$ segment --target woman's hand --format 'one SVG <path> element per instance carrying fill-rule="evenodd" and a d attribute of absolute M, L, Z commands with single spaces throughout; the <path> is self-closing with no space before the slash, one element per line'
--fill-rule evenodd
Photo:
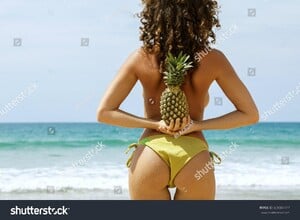
<path fill-rule="evenodd" d="M 186 135 L 197 131 L 201 130 L 200 127 L 200 123 L 198 122 L 194 122 L 193 120 L 189 120 L 191 121 L 183 128 L 174 134 L 174 137 L 177 138 L 180 136 Z"/>
<path fill-rule="evenodd" d="M 188 126 L 191 122 L 190 116 L 186 116 L 188 117 L 183 118 L 182 123 L 179 121 L 182 121 L 178 118 L 175 122 L 174 120 L 171 120 L 170 124 L 168 126 L 162 119 L 159 123 L 158 121 L 158 126 L 157 130 L 163 133 L 170 135 L 175 135 L 179 132 L 181 131 Z"/>
<path fill-rule="evenodd" d="M 164 120 L 162 120 L 158 122 L 158 125 L 156 130 L 162 133 L 170 135 L 174 135 L 176 132 L 171 130 L 170 128 L 171 127 L 167 125 Z"/>

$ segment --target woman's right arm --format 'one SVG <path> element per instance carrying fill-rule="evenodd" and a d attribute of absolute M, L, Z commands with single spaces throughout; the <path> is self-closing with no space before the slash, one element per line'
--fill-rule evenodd
<path fill-rule="evenodd" d="M 216 81 L 227 97 L 232 103 L 235 106 L 236 110 L 225 115 L 215 118 L 206 120 L 199 122 L 199 130 L 222 129 L 229 129 L 236 128 L 253 124 L 257 123 L 259 119 L 259 113 L 255 103 L 251 95 L 246 87 L 243 83 L 239 78 L 234 69 L 226 57 L 222 52 L 216 50 L 213 52 L 214 60 L 216 63 L 215 67 L 214 72 L 216 76 Z"/>
<path fill-rule="evenodd" d="M 222 52 L 215 50 L 209 54 L 211 63 L 206 63 L 206 65 L 210 67 L 216 81 L 230 101 L 235 106 L 236 110 L 222 116 L 206 120 L 198 121 L 194 121 L 194 123 L 185 130 L 180 133 L 183 135 L 196 131 L 209 130 L 217 130 L 238 128 L 244 126 L 250 125 L 258 122 L 259 118 L 259 114 L 255 103 L 246 87 L 243 83 L 239 78 L 232 66 L 228 60 Z"/>

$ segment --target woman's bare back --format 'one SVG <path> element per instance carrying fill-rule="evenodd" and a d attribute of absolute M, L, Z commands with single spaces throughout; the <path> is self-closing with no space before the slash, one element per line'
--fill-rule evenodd
<path fill-rule="evenodd" d="M 220 51 L 216 50 L 212 50 L 207 55 L 202 58 L 201 63 L 193 73 L 188 76 L 182 88 L 186 94 L 190 110 L 190 116 L 194 121 L 193 125 L 180 134 L 199 137 L 204 140 L 202 133 L 203 130 L 236 128 L 255 123 L 259 120 L 259 116 L 257 108 L 247 88 L 239 78 L 234 69 L 224 54 Z M 160 110 L 159 105 L 160 97 L 165 87 L 162 76 L 159 72 L 159 63 L 154 55 L 145 53 L 141 48 L 132 53 L 123 65 L 105 93 L 97 111 L 97 118 L 99 122 L 125 127 L 134 128 L 146 128 L 142 137 L 157 134 L 157 130 L 167 134 L 172 134 L 181 129 L 176 129 L 166 130 L 165 124 L 162 129 Z M 236 110 L 215 118 L 203 120 L 204 110 L 208 102 L 208 91 L 210 86 L 214 81 L 218 84 L 226 96 L 234 106 Z M 139 117 L 121 110 L 120 107 L 122 103 L 130 93 L 139 80 L 143 87 L 145 111 L 145 117 Z"/>
<path fill-rule="evenodd" d="M 159 65 L 154 54 L 147 54 L 141 49 L 139 52 L 142 58 L 140 64 L 140 71 L 138 75 L 138 78 L 142 84 L 144 101 L 145 117 L 150 119 L 157 120 L 161 120 L 160 109 L 160 97 L 162 93 L 166 87 L 163 81 L 162 76 L 159 70 Z M 187 75 L 185 82 L 182 88 L 186 95 L 188 101 L 190 114 L 191 119 L 199 121 L 203 120 L 204 110 L 209 102 L 209 97 L 208 90 L 210 86 L 214 79 L 205 66 L 205 60 L 192 74 Z M 153 130 L 147 129 L 142 136 L 141 138 L 152 135 L 160 133 Z M 190 134 L 192 136 L 201 137 L 199 138 L 204 139 L 201 132 Z"/>

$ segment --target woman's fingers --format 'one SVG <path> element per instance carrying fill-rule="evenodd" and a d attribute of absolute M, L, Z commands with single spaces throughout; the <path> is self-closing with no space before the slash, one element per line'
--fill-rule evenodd
<path fill-rule="evenodd" d="M 183 118 L 181 123 L 181 119 L 179 118 L 175 119 L 177 120 L 171 119 L 170 122 L 170 124 L 168 125 L 167 126 L 164 122 L 160 129 L 160 131 L 166 134 L 168 134 L 172 135 L 180 131 L 182 132 L 186 127 L 190 125 L 191 121 L 191 120 L 190 116 L 186 116 L 188 117 Z"/>
<path fill-rule="evenodd" d="M 160 132 L 170 135 L 174 135 L 175 132 L 174 132 L 170 130 L 166 127 L 161 127 L 160 130 Z"/>
<path fill-rule="evenodd" d="M 162 120 L 159 122 L 158 130 L 157 128 L 158 131 L 163 133 L 166 134 L 170 135 L 174 135 L 175 132 L 172 131 L 168 128 L 171 126 L 167 126 L 165 122 Z M 173 124 L 172 126 L 174 127 L 174 122 L 172 122 Z"/>
<path fill-rule="evenodd" d="M 187 117 L 183 118 L 182 123 L 180 129 L 181 131 L 183 129 L 190 124 L 191 121 L 190 116 L 185 116 Z"/>
<path fill-rule="evenodd" d="M 193 120 L 192 121 L 189 115 L 187 118 L 186 116 L 184 123 L 187 123 L 185 124 L 187 125 L 183 126 L 182 127 L 179 131 L 175 132 L 174 137 L 177 138 L 180 136 L 188 134 L 194 131 L 193 130 L 194 125 Z"/>
<path fill-rule="evenodd" d="M 173 128 L 173 131 L 177 131 L 181 129 L 181 125 L 180 118 L 177 118 L 175 124 Z"/>
<path fill-rule="evenodd" d="M 179 118 L 177 118 L 174 122 L 173 118 L 171 121 L 170 119 L 170 123 L 168 127 L 167 125 L 168 130 L 171 131 L 175 132 L 183 129 L 187 126 L 190 122 L 191 121 L 190 116 L 186 116 L 188 117 L 183 118 L 181 123 L 181 119 Z"/>
<path fill-rule="evenodd" d="M 190 124 L 191 123 L 191 119 L 190 116 L 187 116 L 187 124 L 186 125 Z"/>
<path fill-rule="evenodd" d="M 182 121 L 183 121 L 181 125 L 181 128 L 179 129 L 183 129 L 187 124 L 187 117 L 184 117 Z"/>
<path fill-rule="evenodd" d="M 168 127 L 168 130 L 172 130 L 170 131 L 174 130 L 174 123 L 175 125 L 173 118 L 172 120 L 171 118 L 170 123 Z"/>
<path fill-rule="evenodd" d="M 173 132 L 178 131 L 181 129 L 182 129 L 182 125 L 181 120 L 182 119 L 178 118 L 175 120 L 172 119 L 170 122 L 169 127 L 168 125 L 168 130 Z"/>

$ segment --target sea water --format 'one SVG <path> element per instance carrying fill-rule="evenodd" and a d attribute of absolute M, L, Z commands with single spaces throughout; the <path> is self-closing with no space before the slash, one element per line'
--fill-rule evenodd
<path fill-rule="evenodd" d="M 96 198 L 101 199 L 128 198 L 128 171 L 125 164 L 128 157 L 125 153 L 128 145 L 137 141 L 142 131 L 141 129 L 128 129 L 94 123 L 25 123 L 23 124 L 0 124 L 0 198 L 9 198 L 13 194 L 16 199 L 18 194 L 30 199 L 31 195 L 48 194 L 55 198 L 55 193 L 79 195 L 75 198 Z M 270 189 L 279 190 L 288 188 L 300 190 L 300 123 L 260 123 L 253 126 L 230 130 L 207 131 L 203 132 L 209 144 L 210 149 L 220 155 L 223 160 L 221 165 L 216 165 L 215 170 L 217 187 L 221 189 L 227 188 L 238 189 Z"/>

